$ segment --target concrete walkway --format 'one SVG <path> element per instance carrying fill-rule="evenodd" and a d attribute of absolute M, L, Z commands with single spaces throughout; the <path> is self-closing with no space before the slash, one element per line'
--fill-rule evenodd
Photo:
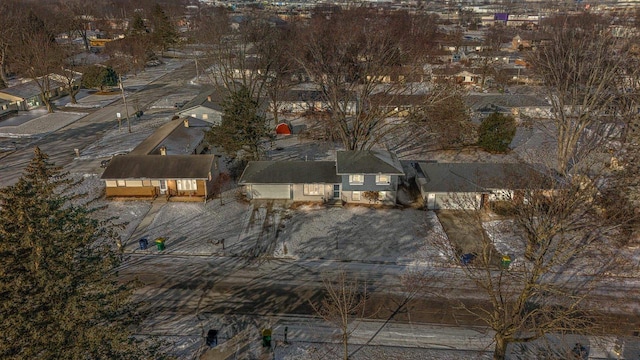
<path fill-rule="evenodd" d="M 143 219 L 138 225 L 129 238 L 125 242 L 123 246 L 124 252 L 135 252 L 136 249 L 139 249 L 137 242 L 139 238 L 145 237 L 148 228 L 155 218 L 157 214 L 162 207 L 167 204 L 167 199 L 163 196 L 158 196 L 152 203 L 151 207 Z M 150 243 L 149 245 L 152 246 L 153 239 L 149 239 Z"/>

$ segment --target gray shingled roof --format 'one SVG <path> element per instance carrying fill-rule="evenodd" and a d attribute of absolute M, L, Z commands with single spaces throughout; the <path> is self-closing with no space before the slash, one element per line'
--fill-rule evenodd
<path fill-rule="evenodd" d="M 211 87 L 207 87 L 195 97 L 181 108 L 178 114 L 188 113 L 190 109 L 200 106 L 207 107 L 207 108 L 222 112 L 223 110 L 221 104 L 224 99 L 220 94 Z M 209 97 L 211 97 L 211 101 L 209 101 Z"/>
<path fill-rule="evenodd" d="M 207 179 L 215 161 L 215 155 L 171 155 L 167 156 L 155 155 L 129 155 L 114 156 L 100 178 L 104 180 L 127 179 Z"/>
<path fill-rule="evenodd" d="M 144 140 L 129 153 L 133 155 L 159 154 L 159 149 L 162 145 L 166 147 L 168 155 L 191 154 L 193 150 L 204 138 L 204 131 L 210 129 L 211 124 L 205 121 L 193 118 L 189 118 L 189 127 L 184 127 L 184 119 L 180 118 L 169 122 L 163 125 L 159 128 L 151 135 Z"/>
<path fill-rule="evenodd" d="M 40 95 L 41 91 L 37 83 L 33 80 L 29 80 L 29 81 L 19 84 L 0 90 L 0 92 L 13 96 L 24 99 L 28 99 Z M 64 84 L 54 80 L 50 78 L 50 88 L 53 89 L 64 86 Z"/>
<path fill-rule="evenodd" d="M 507 108 L 538 107 L 542 108 L 551 106 L 545 99 L 533 95 L 521 94 L 472 94 L 465 97 L 465 103 L 471 108 L 475 110 L 491 105 Z"/>
<path fill-rule="evenodd" d="M 542 175 L 529 165 L 520 163 L 419 163 L 420 169 L 425 176 L 426 182 L 422 187 L 422 192 L 487 192 L 487 189 L 523 189 L 530 186 L 528 183 L 530 181 L 533 174 Z"/>
<path fill-rule="evenodd" d="M 341 182 L 341 177 L 336 174 L 335 162 L 331 161 L 253 161 L 248 163 L 239 181 L 240 184 L 285 184 L 308 183 L 330 183 L 335 184 Z"/>
<path fill-rule="evenodd" d="M 404 171 L 400 162 L 394 154 L 388 151 L 380 150 L 364 150 L 360 151 L 337 151 L 337 174 L 341 175 L 346 174 L 381 174 L 404 175 Z"/>

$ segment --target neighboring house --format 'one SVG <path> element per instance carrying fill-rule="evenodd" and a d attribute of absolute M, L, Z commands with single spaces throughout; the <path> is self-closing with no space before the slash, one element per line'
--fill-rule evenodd
<path fill-rule="evenodd" d="M 214 182 L 219 173 L 218 160 L 215 155 L 203 154 L 207 149 L 207 145 L 204 139 L 204 131 L 210 128 L 210 124 L 200 120 L 187 118 L 174 120 L 162 126 L 127 155 L 113 157 L 101 177 L 105 182 L 105 194 L 107 198 L 120 197 L 149 197 L 164 196 L 173 201 L 205 201 L 213 195 L 214 187 Z"/>
<path fill-rule="evenodd" d="M 486 116 L 493 112 L 498 112 L 512 115 L 516 117 L 523 116 L 527 116 L 537 118 L 549 118 L 551 113 L 551 107 L 547 100 L 534 95 L 524 94 L 499 94 L 473 94 L 465 96 L 465 102 L 476 115 L 482 116 Z"/>
<path fill-rule="evenodd" d="M 0 98 L 0 119 L 10 116 L 15 113 L 17 112 L 17 108 L 15 104 L 11 104 L 11 102 L 7 100 L 1 100 Z"/>
<path fill-rule="evenodd" d="M 521 194 L 520 190 L 524 190 L 531 187 L 530 182 L 534 174 L 540 176 L 539 172 L 529 165 L 518 163 L 429 163 L 419 162 L 417 166 L 418 173 L 416 181 L 427 209 L 431 210 L 450 209 L 479 209 L 494 201 L 517 200 Z M 541 187 L 545 184 L 535 184 Z"/>
<path fill-rule="evenodd" d="M 214 125 L 220 125 L 223 113 L 222 102 L 223 100 L 216 91 L 210 89 L 200 93 L 200 94 L 186 104 L 180 109 L 175 114 L 181 117 L 189 117 L 202 120 Z"/>
<path fill-rule="evenodd" d="M 280 113 L 294 113 L 317 112 L 324 112 L 331 111 L 331 104 L 328 103 L 320 90 L 308 89 L 292 89 L 283 93 L 280 99 L 278 99 L 277 104 L 271 100 L 268 106 L 268 111 L 273 111 L 275 106 L 277 106 Z M 355 95 L 351 97 L 354 100 L 346 102 L 346 110 L 347 114 L 352 115 L 356 113 L 357 109 L 357 102 L 355 99 Z"/>
<path fill-rule="evenodd" d="M 454 76 L 456 83 L 463 85 L 475 85 L 480 83 L 481 77 L 480 75 L 464 70 L 463 71 L 456 73 Z"/>
<path fill-rule="evenodd" d="M 30 80 L 23 83 L 8 87 L 4 89 L 0 89 L 0 100 L 5 100 L 9 102 L 9 105 L 20 111 L 26 111 L 44 105 L 41 95 L 41 90 L 37 83 L 33 80 Z M 65 94 L 65 87 L 64 83 L 50 79 L 50 86 L 49 97 L 53 99 L 62 95 Z"/>
<path fill-rule="evenodd" d="M 370 202 L 365 193 L 370 192 L 377 192 L 380 203 L 389 204 L 395 204 L 396 200 L 399 177 L 405 175 L 401 164 L 396 155 L 388 151 L 374 150 L 367 151 L 341 151 L 337 152 L 336 168 L 337 174 L 342 176 L 342 199 L 347 202 L 366 203 Z"/>
<path fill-rule="evenodd" d="M 334 161 L 253 161 L 248 163 L 238 183 L 244 186 L 245 195 L 250 199 L 280 199 L 298 201 L 314 201 L 325 202 L 340 198 L 340 185 L 341 177 L 337 175 Z"/>
<path fill-rule="evenodd" d="M 427 95 L 423 94 L 410 94 L 402 95 L 383 93 L 372 94 L 370 98 L 370 106 L 374 109 L 376 109 L 382 112 L 388 117 L 404 117 L 409 116 L 413 112 L 423 107 L 427 102 Z"/>
<path fill-rule="evenodd" d="M 405 175 L 402 166 L 396 156 L 388 151 L 372 150 L 368 151 L 338 151 L 336 161 L 256 161 L 248 163 L 238 183 L 243 186 L 246 196 L 250 199 L 279 199 L 297 201 L 315 201 L 330 202 L 334 200 L 340 200 L 347 203 L 380 203 L 390 205 L 395 204 L 399 177 Z M 378 199 L 371 198 L 374 194 Z"/>

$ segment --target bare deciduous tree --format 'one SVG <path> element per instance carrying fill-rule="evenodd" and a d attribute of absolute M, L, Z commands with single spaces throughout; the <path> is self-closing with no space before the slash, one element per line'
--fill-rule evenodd
<path fill-rule="evenodd" d="M 8 83 L 7 71 L 11 58 L 11 47 L 16 45 L 16 41 L 19 37 L 20 27 L 20 18 L 19 14 L 24 10 L 20 5 L 20 3 L 12 0 L 0 3 L 0 25 L 0 88 L 6 87 Z"/>
<path fill-rule="evenodd" d="M 557 143 L 556 161 L 558 171 L 563 174 L 568 172 L 572 164 L 578 162 L 603 141 L 607 135 L 600 132 L 607 127 L 602 127 L 602 116 L 614 106 L 616 84 L 620 79 L 620 65 L 622 58 L 617 52 L 616 39 L 606 34 L 598 35 L 578 29 L 565 29 L 555 33 L 550 43 L 539 47 L 537 51 L 531 53 L 529 60 L 538 76 L 542 79 L 544 91 L 551 105 Z"/>
<path fill-rule="evenodd" d="M 360 282 L 357 278 L 351 279 L 345 271 L 340 271 L 335 278 L 325 278 L 323 282 L 326 293 L 325 298 L 318 304 L 310 303 L 317 314 L 326 321 L 337 327 L 340 331 L 341 343 L 343 347 L 343 352 L 342 356 L 344 360 L 349 360 L 349 339 L 351 335 L 357 328 L 359 323 L 358 320 L 364 318 L 367 298 L 367 289 L 366 282 Z"/>
<path fill-rule="evenodd" d="M 422 60 L 425 56 L 424 47 L 417 45 L 409 35 L 418 37 L 423 34 L 415 29 L 404 31 L 396 31 L 395 25 L 401 23 L 402 15 L 375 12 L 360 8 L 341 10 L 328 17 L 313 18 L 299 42 L 302 46 L 298 60 L 308 77 L 319 86 L 329 112 L 325 126 L 349 150 L 357 150 L 368 149 L 377 144 L 381 143 L 385 136 L 396 128 L 396 123 L 387 121 L 388 109 L 392 104 L 397 104 L 397 98 L 417 91 L 411 84 L 422 75 Z M 375 95 L 386 100 L 374 102 L 370 99 Z M 412 24 L 417 27 L 418 22 L 404 22 L 405 26 Z"/>
<path fill-rule="evenodd" d="M 51 75 L 61 69 L 66 53 L 61 46 L 57 44 L 50 33 L 45 29 L 40 30 L 28 31 L 23 31 L 22 36 L 22 40 L 19 48 L 12 52 L 13 64 L 17 71 L 24 76 L 33 80 L 37 85 L 40 91 L 40 96 L 43 103 L 47 108 L 48 112 L 52 113 L 54 110 L 51 101 L 52 92 L 51 85 L 52 80 Z"/>
<path fill-rule="evenodd" d="M 595 188 L 594 183 L 584 178 L 576 178 L 572 181 L 557 183 L 551 178 L 533 171 L 526 174 L 513 175 L 513 182 L 523 189 L 505 197 L 503 205 L 503 221 L 485 228 L 477 242 L 464 248 L 455 238 L 439 237 L 432 244 L 444 254 L 455 254 L 455 261 L 461 267 L 452 270 L 452 283 L 464 283 L 467 288 L 473 288 L 479 298 L 473 303 L 454 300 L 457 308 L 465 310 L 476 317 L 494 331 L 494 359 L 505 359 L 508 344 L 532 342 L 545 336 L 568 333 L 591 334 L 602 332 L 601 293 L 598 289 L 605 282 L 613 282 L 605 275 L 612 271 L 624 273 L 628 265 L 618 260 L 615 238 L 623 235 L 619 227 L 630 219 L 628 214 L 605 212 L 602 206 L 604 193 Z M 509 235 L 511 254 L 500 253 L 492 237 Z M 482 212 L 465 211 L 465 218 L 476 224 L 482 223 Z M 471 262 L 460 262 L 460 256 L 466 251 L 472 251 Z M 616 218 L 615 222 L 607 220 L 612 217 Z"/>

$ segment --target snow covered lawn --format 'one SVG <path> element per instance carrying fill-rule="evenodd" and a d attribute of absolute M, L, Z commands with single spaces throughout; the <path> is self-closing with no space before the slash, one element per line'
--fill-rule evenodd
<path fill-rule="evenodd" d="M 428 219 L 427 212 L 413 209 L 400 209 L 370 208 L 366 206 L 355 206 L 326 208 L 318 205 L 306 205 L 288 211 L 283 217 L 277 242 L 284 244 L 283 256 L 307 259 L 324 259 L 358 261 L 377 261 L 386 262 L 411 261 L 422 256 L 429 256 L 436 250 L 425 247 L 425 237 L 428 231 L 427 223 Z"/>
<path fill-rule="evenodd" d="M 243 249 L 245 244 L 240 242 L 240 237 L 249 208 L 248 204 L 231 201 L 227 202 L 223 205 L 216 199 L 205 204 L 200 202 L 193 203 L 170 202 L 163 205 L 155 215 L 147 228 L 142 230 L 142 236 L 148 238 L 150 247 L 146 250 L 139 250 L 138 239 L 129 239 L 126 251 L 145 252 L 156 252 L 154 240 L 160 237 L 165 238 L 165 253 L 170 253 L 182 255 L 235 255 Z M 119 204 L 125 207 L 132 202 L 124 201 Z"/>
<path fill-rule="evenodd" d="M 85 116 L 87 113 L 67 112 L 56 112 L 54 113 L 48 113 L 44 115 L 28 121 L 19 125 L 11 126 L 4 126 L 0 128 L 0 137 L 26 137 L 53 132 L 66 126 Z"/>

